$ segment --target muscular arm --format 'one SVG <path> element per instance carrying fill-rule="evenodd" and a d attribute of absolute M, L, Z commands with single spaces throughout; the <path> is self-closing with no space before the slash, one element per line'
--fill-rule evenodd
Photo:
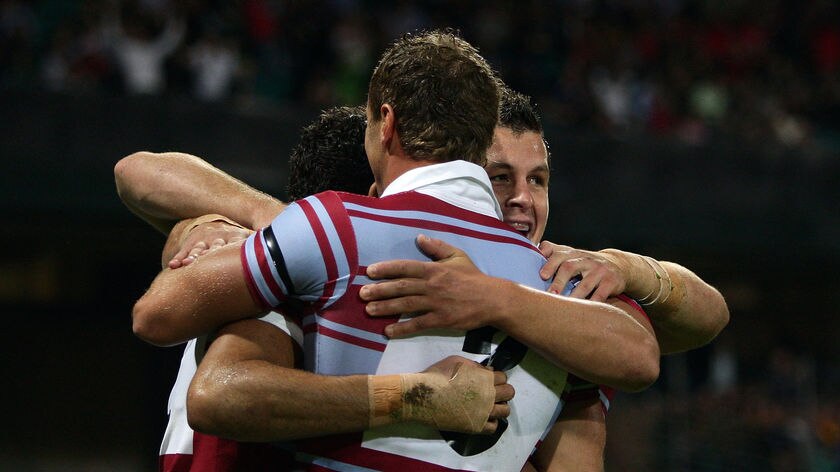
<path fill-rule="evenodd" d="M 640 391 L 655 381 L 659 372 L 659 349 L 652 329 L 644 316 L 621 300 L 611 299 L 606 303 L 568 298 L 536 290 L 502 279 L 488 276 L 480 272 L 463 252 L 438 240 L 420 237 L 417 243 L 425 253 L 440 262 L 394 261 L 374 264 L 368 267 L 368 275 L 373 279 L 403 277 L 403 279 L 364 286 L 360 294 L 368 302 L 367 311 L 373 316 L 385 316 L 403 313 L 424 313 L 411 320 L 390 325 L 386 331 L 389 336 L 401 336 L 426 329 L 444 327 L 468 330 L 489 325 L 504 331 L 536 351 L 556 365 L 589 381 L 627 391 Z"/>
<path fill-rule="evenodd" d="M 177 221 L 211 213 L 222 214 L 252 229 L 262 228 L 270 223 L 273 218 L 285 208 L 285 204 L 268 195 L 254 189 L 195 156 L 174 152 L 160 153 L 138 152 L 121 159 L 116 165 L 114 171 L 118 195 L 129 209 L 163 233 L 167 233 Z"/>
<path fill-rule="evenodd" d="M 681 352 L 702 346 L 713 340 L 729 322 L 729 310 L 722 295 L 690 270 L 676 263 L 665 261 L 658 261 L 660 266 L 666 271 L 673 284 L 673 291 L 669 296 L 645 307 L 655 330 L 663 353 Z M 623 266 L 628 279 L 626 293 L 633 297 L 644 297 L 654 289 L 658 290 L 659 282 L 650 266 L 642 260 L 641 256 L 613 249 L 601 251 L 614 259 L 619 266 Z"/>
<path fill-rule="evenodd" d="M 607 296 L 625 293 L 635 299 L 653 302 L 645 307 L 656 333 L 662 353 L 675 353 L 699 347 L 713 340 L 729 321 L 729 311 L 721 294 L 695 274 L 681 265 L 671 262 L 653 260 L 640 255 L 615 249 L 607 249 L 596 252 L 581 250 L 544 241 L 540 246 L 543 253 L 549 260 L 541 274 L 546 278 L 554 276 L 553 290 L 561 289 L 571 277 L 581 273 L 584 279 L 572 295 L 587 296 L 594 300 L 602 300 Z"/>
<path fill-rule="evenodd" d="M 164 346 L 177 344 L 210 332 L 232 321 L 256 316 L 265 311 L 252 299 L 246 284 L 240 260 L 240 249 L 242 242 L 225 245 L 198 259 L 190 265 L 176 269 L 165 268 L 158 274 L 147 291 L 135 304 L 132 312 L 133 330 L 138 337 L 152 344 Z M 171 233 L 170 238 L 177 237 Z"/>
<path fill-rule="evenodd" d="M 594 383 L 606 385 L 628 392 L 642 391 L 656 381 L 659 373 L 659 349 L 653 332 L 646 318 L 624 301 L 612 297 L 603 303 L 561 297 L 500 279 L 484 283 L 497 287 L 492 296 L 486 296 L 487 303 L 485 313 L 494 314 L 488 322 L 524 343 L 551 362 L 580 377 Z"/>
<path fill-rule="evenodd" d="M 529 461 L 537 471 L 568 472 L 602 472 L 604 468 L 604 450 L 606 443 L 606 421 L 599 399 L 583 402 L 573 402 L 565 405 L 560 417 Z"/>
<path fill-rule="evenodd" d="M 198 431 L 244 441 L 270 441 L 301 438 L 364 430 L 374 425 L 416 421 L 444 430 L 489 433 L 496 429 L 496 418 L 507 416 L 510 407 L 501 403 L 513 397 L 513 391 L 502 372 L 491 372 L 471 361 L 453 356 L 435 364 L 422 373 L 399 376 L 324 376 L 290 368 L 294 355 L 289 338 L 284 332 L 259 320 L 248 319 L 225 326 L 211 345 L 199 366 L 189 390 L 187 407 L 190 425 Z M 432 392 L 425 405 L 412 404 L 410 397 L 400 397 L 414 385 L 422 384 Z M 370 411 L 383 394 L 390 398 L 391 411 Z M 395 404 L 393 395 L 404 378 L 403 391 Z M 473 395 L 466 401 L 468 391 Z"/>

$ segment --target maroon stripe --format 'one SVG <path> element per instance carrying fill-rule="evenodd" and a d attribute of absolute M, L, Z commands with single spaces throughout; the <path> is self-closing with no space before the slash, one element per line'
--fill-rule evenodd
<path fill-rule="evenodd" d="M 330 298 L 334 293 L 336 281 L 338 273 L 335 257 L 330 245 L 325 231 L 318 217 L 310 203 L 306 200 L 299 200 L 297 203 L 299 204 L 311 226 L 323 258 L 324 263 L 327 276 L 323 290 L 318 302 L 314 305 L 316 310 L 320 309 Z"/>
<path fill-rule="evenodd" d="M 355 234 L 353 227 L 342 201 L 335 192 L 327 192 L 317 196 L 325 208 L 332 221 L 333 225 L 342 244 L 351 274 L 353 270 L 358 264 L 358 252 Z"/>
<path fill-rule="evenodd" d="M 274 278 L 273 274 L 271 273 L 262 242 L 262 231 L 260 231 L 254 239 L 254 251 L 256 258 L 258 267 L 263 278 L 272 294 L 279 302 L 283 302 L 286 297 Z"/>
<path fill-rule="evenodd" d="M 270 304 L 262 295 L 257 287 L 247 261 L 247 252 L 246 248 L 247 244 L 242 244 L 240 252 L 240 259 L 245 275 L 246 285 L 253 299 L 257 304 L 266 309 L 272 308 Z"/>

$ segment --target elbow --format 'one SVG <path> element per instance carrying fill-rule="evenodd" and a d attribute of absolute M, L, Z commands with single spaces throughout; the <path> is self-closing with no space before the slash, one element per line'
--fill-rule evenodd
<path fill-rule="evenodd" d="M 730 322 L 730 313 L 727 305 L 725 301 L 722 296 L 720 296 L 721 302 L 721 307 L 712 324 L 712 327 L 710 331 L 710 340 L 715 338 Z"/>
<path fill-rule="evenodd" d="M 170 346 L 178 343 L 178 340 L 173 339 L 166 334 L 172 331 L 166 327 L 165 322 L 168 317 L 162 316 L 159 310 L 155 309 L 152 303 L 145 296 L 136 302 L 132 311 L 132 329 L 135 336 L 150 344 L 163 347 Z"/>
<path fill-rule="evenodd" d="M 718 308 L 711 311 L 712 315 L 707 317 L 704 324 L 702 322 L 702 330 L 698 333 L 697 337 L 699 341 L 697 347 L 705 345 L 711 342 L 723 331 L 730 321 L 730 313 L 727 305 L 721 294 L 717 293 L 718 303 L 709 303 L 710 308 L 715 306 Z"/>
<path fill-rule="evenodd" d="M 119 160 L 114 167 L 114 176 L 118 194 L 123 201 L 130 199 L 137 199 L 141 189 L 137 188 L 131 184 L 138 181 L 138 177 L 143 174 L 148 164 L 155 154 L 147 151 L 139 151 L 131 154 Z"/>
<path fill-rule="evenodd" d="M 643 391 L 655 383 L 660 374 L 660 351 L 655 339 L 640 343 L 634 357 L 635 362 L 628 362 L 624 364 L 626 368 L 622 376 L 624 380 L 620 390 L 632 393 Z"/>
<path fill-rule="evenodd" d="M 190 386 L 187 397 L 187 420 L 190 427 L 194 430 L 201 433 L 218 435 L 218 431 L 216 427 L 214 414 L 218 409 L 218 405 L 214 404 L 214 399 L 221 398 L 214 391 L 211 385 L 196 378 Z"/>

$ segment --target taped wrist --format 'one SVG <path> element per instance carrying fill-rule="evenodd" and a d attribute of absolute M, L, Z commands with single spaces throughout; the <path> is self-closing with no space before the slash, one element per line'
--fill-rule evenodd
<path fill-rule="evenodd" d="M 369 376 L 370 427 L 400 422 L 415 421 L 434 427 L 439 430 L 475 433 L 481 432 L 492 410 L 495 398 L 495 391 L 492 372 L 484 369 L 458 369 L 450 379 L 445 375 L 425 372 L 409 374 L 376 376 Z"/>
<path fill-rule="evenodd" d="M 372 427 L 384 425 L 396 422 L 404 421 L 402 408 L 403 398 L 403 386 L 402 375 L 370 375 L 368 378 L 368 386 L 370 413 L 369 426 Z"/>

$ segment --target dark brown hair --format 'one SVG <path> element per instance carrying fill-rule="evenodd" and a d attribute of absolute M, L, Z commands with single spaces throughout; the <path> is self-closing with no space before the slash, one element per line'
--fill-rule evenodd
<path fill-rule="evenodd" d="M 369 86 L 368 103 L 373 113 L 373 120 L 379 120 L 379 106 L 390 103 L 394 111 L 400 143 L 407 154 L 416 159 L 442 162 L 460 159 L 482 165 L 486 162 L 486 152 L 492 142 L 493 130 L 498 119 L 499 81 L 494 72 L 474 47 L 451 31 L 435 31 L 404 35 L 386 50 L 373 73 Z"/>

